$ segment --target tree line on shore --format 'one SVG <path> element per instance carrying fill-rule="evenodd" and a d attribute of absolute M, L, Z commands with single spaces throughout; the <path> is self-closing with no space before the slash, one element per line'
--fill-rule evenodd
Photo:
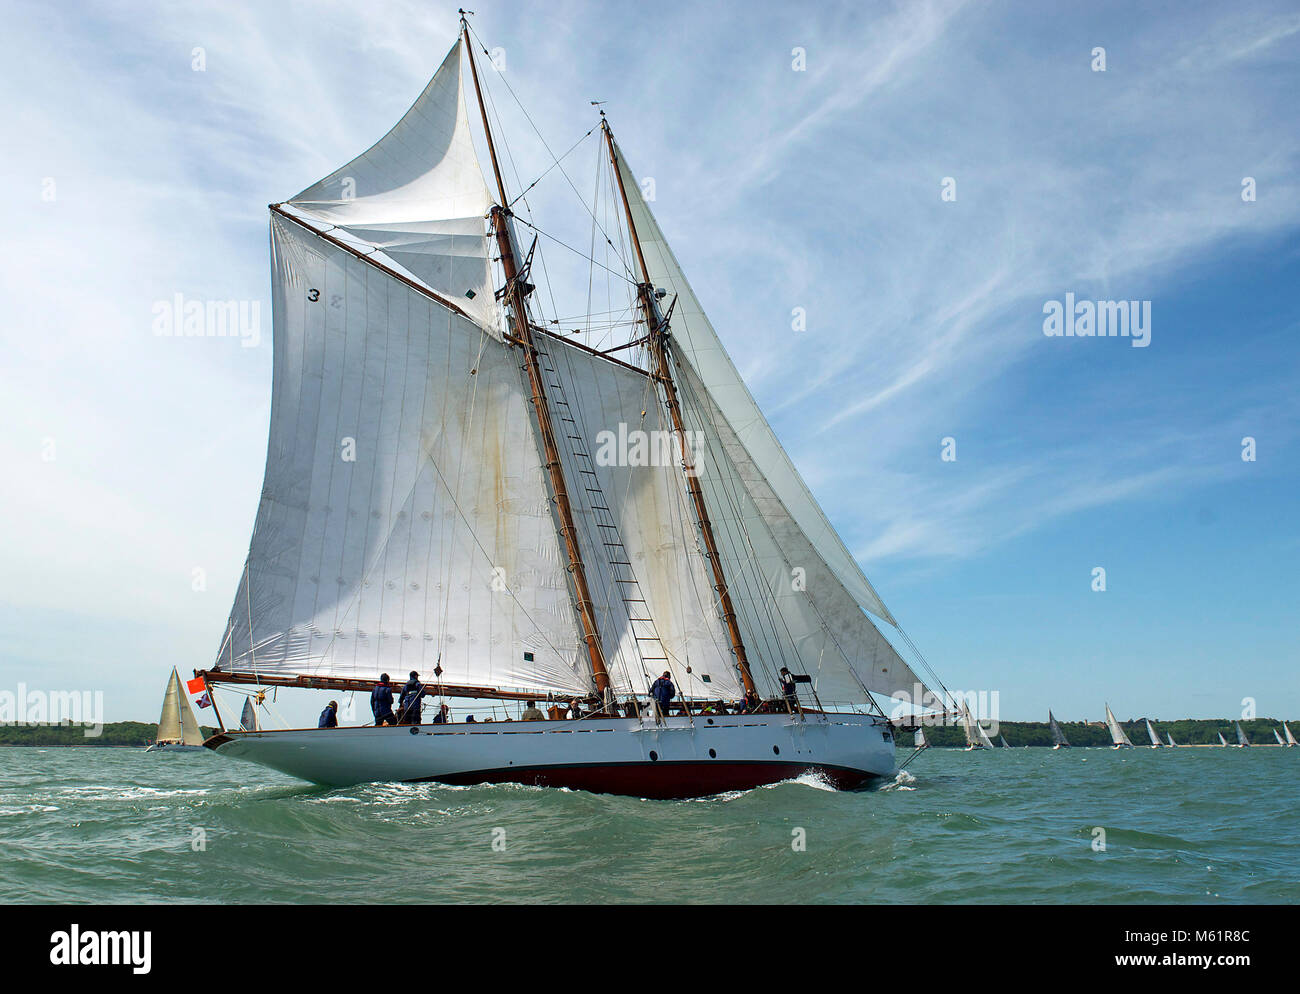
<path fill-rule="evenodd" d="M 78 724 L 69 723 L 24 725 L 12 724 L 0 724 L 0 746 L 82 746 L 105 747 L 145 747 L 157 738 L 157 722 L 124 721 L 103 724 L 100 734 L 87 736 L 86 731 L 94 731 Z M 202 726 L 201 731 L 205 738 L 213 734 L 214 729 Z"/>
<path fill-rule="evenodd" d="M 1220 732 L 1231 746 L 1236 744 L 1235 724 L 1239 719 L 1184 719 L 1165 721 L 1152 718 L 1152 723 L 1163 740 L 1166 734 L 1171 734 L 1177 745 L 1218 745 Z M 993 731 L 984 725 L 990 736 L 1003 735 L 1010 747 L 1035 746 L 1050 747 L 1053 743 L 1049 725 L 1045 722 L 1021 722 L 1001 721 Z M 1111 736 L 1104 722 L 1067 722 L 1058 718 L 1057 722 L 1071 745 L 1078 747 L 1106 747 L 1112 744 Z M 965 747 L 966 740 L 963 727 L 959 723 L 951 726 L 925 726 L 925 735 L 930 745 L 937 747 Z M 1273 729 L 1281 730 L 1281 720 L 1266 718 L 1239 721 L 1250 741 L 1257 744 L 1275 744 Z M 1136 747 L 1150 745 L 1143 718 L 1120 723 Z M 899 747 L 909 745 L 911 733 L 902 733 L 899 738 Z"/>

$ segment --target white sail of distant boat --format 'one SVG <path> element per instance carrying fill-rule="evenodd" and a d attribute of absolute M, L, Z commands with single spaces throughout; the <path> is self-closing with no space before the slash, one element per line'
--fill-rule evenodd
<path fill-rule="evenodd" d="M 1113 748 L 1133 748 L 1132 742 L 1118 722 L 1107 703 L 1105 708 L 1106 714 L 1106 721 L 1112 737 Z"/>
<path fill-rule="evenodd" d="M 1288 724 L 1284 722 L 1283 727 L 1285 733 L 1286 743 L 1288 747 L 1293 747 L 1297 745 L 1297 741 L 1291 731 Z"/>
<path fill-rule="evenodd" d="M 260 730 L 260 725 L 256 711 L 253 705 L 252 697 L 245 699 L 240 722 L 240 729 L 247 731 L 256 731 Z"/>
<path fill-rule="evenodd" d="M 1220 746 L 1227 747 L 1228 744 L 1221 732 L 1218 734 L 1219 742 Z"/>
<path fill-rule="evenodd" d="M 173 668 L 165 693 L 155 741 L 146 751 L 175 751 L 202 750 L 203 738 L 177 670 Z"/>
<path fill-rule="evenodd" d="M 915 748 L 920 749 L 926 748 L 929 744 L 926 738 L 924 728 L 918 727 L 914 734 L 914 744 Z"/>
<path fill-rule="evenodd" d="M 1235 723 L 1237 738 L 1237 747 L 1249 747 L 1251 744 L 1241 727 L 1240 722 Z"/>
<path fill-rule="evenodd" d="M 1053 749 L 1068 748 L 1070 744 L 1050 710 L 1049 711 L 1049 724 L 1051 733 L 1053 740 Z"/>
<path fill-rule="evenodd" d="M 1173 748 L 1177 745 L 1172 738 L 1172 735 L 1167 731 L 1166 736 L 1167 741 L 1166 743 L 1167 747 Z"/>
<path fill-rule="evenodd" d="M 999 740 L 1001 747 L 1006 748 L 1011 748 L 1006 741 L 1004 736 L 1000 735 Z"/>
<path fill-rule="evenodd" d="M 1281 746 L 1285 746 L 1286 744 L 1279 732 L 1276 729 L 1272 729 L 1273 733 L 1275 737 L 1277 745 Z"/>
<path fill-rule="evenodd" d="M 1147 731 L 1153 748 L 1158 748 L 1164 746 L 1149 719 L 1144 719 Z"/>
<path fill-rule="evenodd" d="M 967 705 L 963 705 L 962 712 L 962 721 L 967 744 L 967 751 L 978 749 L 990 749 L 995 748 L 984 730 L 974 718 Z"/>

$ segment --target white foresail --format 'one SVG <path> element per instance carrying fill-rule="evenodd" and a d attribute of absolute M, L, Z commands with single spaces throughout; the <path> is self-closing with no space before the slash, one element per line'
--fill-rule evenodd
<path fill-rule="evenodd" d="M 1106 721 L 1111 734 L 1114 745 L 1133 746 L 1124 730 L 1119 724 L 1113 713 L 1107 703 L 1106 708 Z"/>
<path fill-rule="evenodd" d="M 492 202 L 474 148 L 462 90 L 461 45 L 459 38 L 424 91 L 394 128 L 367 151 L 291 199 L 288 204 L 322 228 L 336 224 L 342 231 L 330 232 L 378 248 L 418 280 L 456 303 L 484 326 L 495 331 L 499 322 L 490 269 L 490 246 L 484 218 Z"/>
<path fill-rule="evenodd" d="M 894 625 L 893 618 L 822 511 L 757 406 L 705 314 L 640 192 L 641 188 L 620 150 L 618 160 L 637 232 L 654 285 L 667 291 L 666 305 L 675 298 L 671 319 L 671 337 L 675 356 L 695 372 L 741 444 L 757 472 L 753 480 L 753 500 L 781 546 L 791 558 L 810 546 L 819 560 L 857 605 Z"/>
<path fill-rule="evenodd" d="M 778 511 L 782 504 L 712 395 L 690 364 L 677 361 L 675 375 L 689 431 L 704 445 L 697 455 L 699 477 L 749 654 L 767 661 L 773 671 L 782 665 L 814 675 L 816 692 L 823 701 L 862 701 L 864 688 L 874 694 L 917 700 L 917 686 L 925 693 L 924 683 L 898 654 L 814 547 L 808 536 Z"/>
<path fill-rule="evenodd" d="M 413 669 L 430 681 L 440 657 L 444 682 L 587 693 L 593 684 L 580 646 L 564 563 L 517 355 L 471 321 L 290 221 L 272 217 L 274 360 L 271 424 L 264 484 L 247 564 L 215 668 L 260 674 L 332 675 L 372 679 L 385 670 L 398 677 Z"/>

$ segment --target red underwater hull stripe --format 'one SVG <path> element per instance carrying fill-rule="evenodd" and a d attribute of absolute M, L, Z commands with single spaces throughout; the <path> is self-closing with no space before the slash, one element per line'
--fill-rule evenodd
<path fill-rule="evenodd" d="M 516 783 L 660 799 L 700 797 L 736 790 L 744 790 L 788 780 L 809 772 L 818 772 L 838 789 L 852 789 L 878 777 L 865 771 L 821 765 L 765 761 L 743 762 L 687 761 L 674 762 L 611 764 L 593 764 L 495 769 L 422 778 L 415 782 L 438 782 L 453 785 L 469 785 L 485 783 Z"/>

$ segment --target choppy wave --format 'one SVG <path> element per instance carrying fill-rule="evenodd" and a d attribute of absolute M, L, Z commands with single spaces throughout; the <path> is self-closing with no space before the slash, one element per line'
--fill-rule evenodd
<path fill-rule="evenodd" d="M 170 757 L 166 764 L 135 750 L 75 748 L 46 751 L 0 748 L 0 891 L 6 899 L 79 902 L 514 901 L 545 902 L 1294 902 L 1300 873 L 1300 846 L 1290 829 L 1299 750 L 1092 751 L 1008 750 L 974 757 L 958 751 L 930 750 L 874 789 L 839 793 L 817 775 L 694 801 L 662 802 L 515 785 L 376 784 L 331 790 L 205 753 Z"/>

